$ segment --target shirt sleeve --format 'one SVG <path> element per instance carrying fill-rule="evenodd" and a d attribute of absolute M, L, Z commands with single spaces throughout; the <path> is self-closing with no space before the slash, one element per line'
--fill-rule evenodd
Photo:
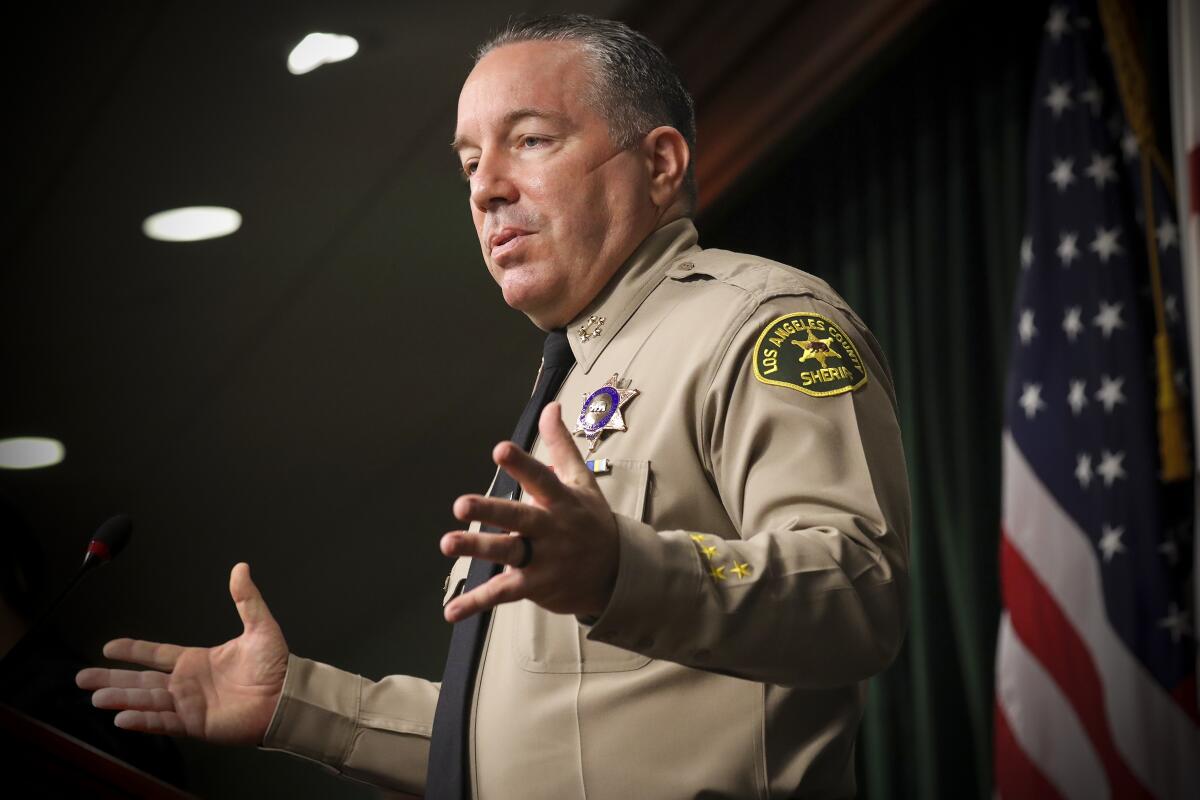
<path fill-rule="evenodd" d="M 886 668 L 902 644 L 906 621 L 909 506 L 907 478 L 890 376 L 874 338 L 849 310 L 808 296 L 778 297 L 758 306 L 734 334 L 702 401 L 697 439 L 713 483 L 741 538 L 726 539 L 703 530 L 657 530 L 639 521 L 617 515 L 621 558 L 613 594 L 607 608 L 587 633 L 590 638 L 685 665 L 779 685 L 822 688 L 860 681 Z M 862 359 L 867 379 L 857 389 L 816 397 L 794 387 L 764 382 L 753 367 L 771 324 L 791 312 L 820 315 L 849 337 Z"/>
<path fill-rule="evenodd" d="M 389 676 L 378 682 L 294 655 L 289 660 L 283 691 L 262 745 L 266 749 L 283 751 L 317 762 L 344 776 L 381 786 L 419 795 L 424 793 L 429 744 L 439 684 L 408 676 Z"/>

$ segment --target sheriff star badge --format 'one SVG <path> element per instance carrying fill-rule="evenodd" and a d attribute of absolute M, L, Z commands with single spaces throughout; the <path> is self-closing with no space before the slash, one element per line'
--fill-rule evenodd
<path fill-rule="evenodd" d="M 621 409 L 630 401 L 639 394 L 638 390 L 622 388 L 615 372 L 604 385 L 589 394 L 585 395 L 581 410 L 573 434 L 587 439 L 590 444 L 588 453 L 594 452 L 599 443 L 601 436 L 607 431 L 627 431 Z"/>

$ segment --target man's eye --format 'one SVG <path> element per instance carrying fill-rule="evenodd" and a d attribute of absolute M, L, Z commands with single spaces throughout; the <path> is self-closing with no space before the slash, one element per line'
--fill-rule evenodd
<path fill-rule="evenodd" d="M 463 164 L 462 169 L 464 178 L 470 178 L 475 172 L 477 168 L 477 161 L 469 161 Z"/>
<path fill-rule="evenodd" d="M 532 149 L 544 143 L 545 139 L 537 136 L 525 136 L 521 138 L 520 143 L 521 147 L 527 149 Z"/>

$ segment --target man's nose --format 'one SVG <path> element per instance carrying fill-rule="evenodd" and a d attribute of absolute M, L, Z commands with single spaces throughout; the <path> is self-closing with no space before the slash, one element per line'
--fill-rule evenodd
<path fill-rule="evenodd" d="M 517 188 L 502 159 L 498 157 L 488 158 L 481 157 L 470 180 L 471 201 L 481 211 L 486 211 L 500 204 L 514 203 L 519 198 Z"/>

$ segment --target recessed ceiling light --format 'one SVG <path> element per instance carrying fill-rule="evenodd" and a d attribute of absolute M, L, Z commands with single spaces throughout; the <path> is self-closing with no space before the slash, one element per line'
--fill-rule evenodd
<path fill-rule="evenodd" d="M 287 65 L 289 72 L 295 75 L 305 74 L 325 64 L 346 60 L 356 54 L 358 47 L 358 41 L 351 36 L 325 33 L 310 33 L 298 44 L 293 49 L 288 57 Z"/>
<path fill-rule="evenodd" d="M 65 449 L 61 443 L 55 439 L 39 437 L 17 437 L 0 440 L 0 468 L 18 470 L 39 468 L 52 466 L 62 461 L 65 455 Z"/>
<path fill-rule="evenodd" d="M 188 242 L 216 238 L 231 234 L 240 228 L 242 217 L 237 211 L 229 208 L 214 206 L 195 206 L 168 210 L 156 213 L 146 218 L 142 227 L 144 234 L 151 239 L 172 242 Z"/>

